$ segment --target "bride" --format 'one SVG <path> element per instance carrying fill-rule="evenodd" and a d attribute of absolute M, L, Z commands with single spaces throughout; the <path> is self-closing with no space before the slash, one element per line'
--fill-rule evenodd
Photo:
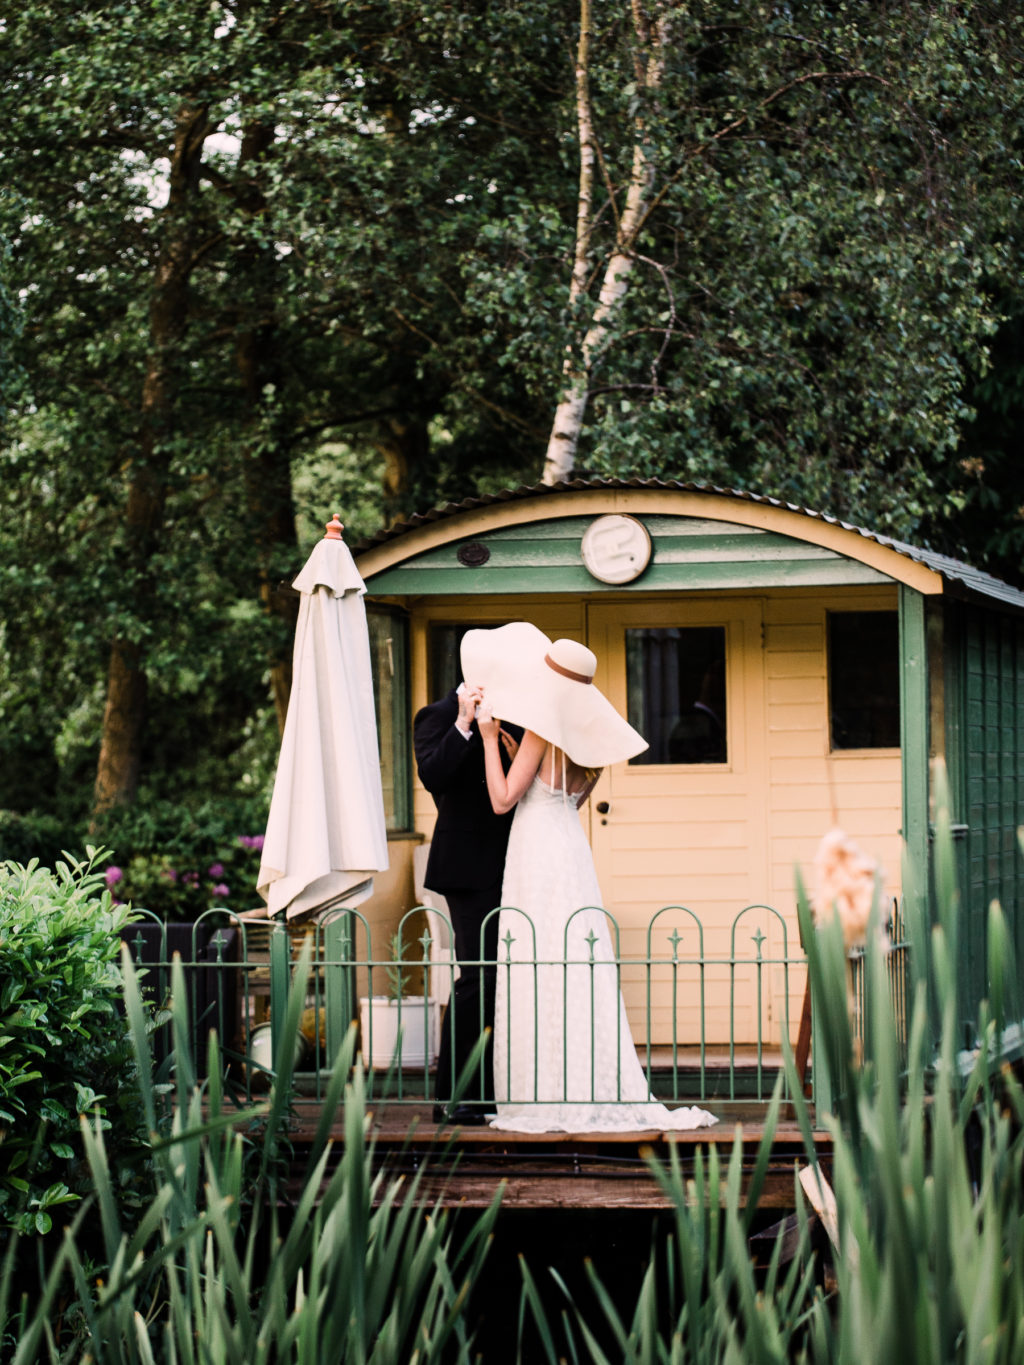
<path fill-rule="evenodd" d="M 653 1100 L 632 1039 L 619 986 L 617 954 L 601 898 L 590 848 L 578 814 L 605 765 L 630 758 L 648 746 L 593 685 L 596 657 L 587 647 L 565 638 L 554 642 L 530 623 L 516 622 L 502 627 L 467 631 L 462 644 L 463 677 L 483 695 L 475 717 L 484 744 L 487 791 L 496 814 L 516 808 L 506 857 L 499 926 L 498 970 L 493 1057 L 498 1129 L 529 1132 L 692 1129 L 716 1123 L 715 1117 L 696 1106 L 671 1109 Z M 499 753 L 501 717 L 524 727 L 524 736 L 506 777 Z"/>

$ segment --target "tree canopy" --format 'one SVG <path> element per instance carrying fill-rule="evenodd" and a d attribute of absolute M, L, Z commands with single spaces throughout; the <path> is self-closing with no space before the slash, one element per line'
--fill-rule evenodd
<path fill-rule="evenodd" d="M 759 489 L 917 539 L 932 538 L 957 507 L 948 470 L 971 416 L 968 374 L 982 369 L 1000 311 L 990 286 L 1010 268 L 1017 158 L 1008 152 L 1015 114 L 1005 112 L 1008 87 L 1019 95 L 1019 25 L 999 10 L 928 4 L 858 7 L 811 3 L 784 7 L 651 4 L 627 14 L 594 7 L 587 48 L 577 61 L 582 173 L 571 306 L 576 320 L 564 404 L 555 421 L 548 459 L 558 473 L 558 445 L 579 446 L 583 463 L 598 472 L 680 476 Z M 590 420 L 573 424 L 582 399 Z"/>
<path fill-rule="evenodd" d="M 1013 5 L 913 0 L 871 6 L 660 0 L 597 7 L 588 0 L 459 0 L 429 7 L 409 0 L 98 4 L 27 0 L 3 24 L 0 353 L 7 418 L 0 458 L 1 807 L 116 808 L 138 794 L 261 790 L 287 692 L 293 600 L 282 590 L 326 516 L 339 507 L 355 537 L 396 513 L 526 480 L 559 472 L 675 477 L 752 488 L 968 557 L 1012 578 L 1024 543 L 1023 490 L 1012 448 L 1022 406 L 1019 211 L 1022 17 Z"/>

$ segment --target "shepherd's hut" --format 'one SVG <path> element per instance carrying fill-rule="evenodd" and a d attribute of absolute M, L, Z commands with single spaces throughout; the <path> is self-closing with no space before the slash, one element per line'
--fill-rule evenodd
<path fill-rule="evenodd" d="M 417 899 L 415 848 L 431 838 L 434 804 L 416 779 L 411 742 L 412 714 L 458 681 L 458 642 L 466 628 L 528 619 L 550 635 L 584 640 L 598 655 L 598 685 L 650 742 L 646 754 L 604 772 L 584 814 L 607 906 L 620 929 L 623 957 L 644 959 L 651 920 L 664 906 L 686 907 L 680 940 L 699 922 L 704 962 L 702 1019 L 691 988 L 682 1001 L 669 975 L 626 978 L 624 986 L 636 1039 L 656 1046 L 688 1035 L 715 1044 L 777 1038 L 797 1018 L 804 979 L 780 966 L 739 991 L 725 965 L 736 952 L 737 917 L 750 906 L 772 909 L 751 931 L 764 960 L 780 964 L 798 941 L 795 868 L 809 873 L 821 835 L 838 823 L 883 869 L 886 898 L 898 903 L 905 850 L 916 886 L 927 896 L 932 759 L 943 758 L 949 773 L 963 893 L 962 974 L 968 1002 L 984 992 L 986 907 L 999 898 L 1023 949 L 1022 864 L 1017 838 L 1024 796 L 1024 593 L 958 561 L 765 496 L 675 482 L 633 480 L 527 487 L 440 507 L 391 527 L 354 549 L 368 591 L 392 869 L 365 910 L 374 925 L 392 922 Z"/>

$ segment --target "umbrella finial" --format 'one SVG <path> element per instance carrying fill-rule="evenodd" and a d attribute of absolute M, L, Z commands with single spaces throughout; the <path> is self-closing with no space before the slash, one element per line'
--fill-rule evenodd
<path fill-rule="evenodd" d="M 325 535 L 324 539 L 342 539 L 344 527 L 340 520 L 339 514 L 334 513 L 330 522 L 326 524 Z"/>

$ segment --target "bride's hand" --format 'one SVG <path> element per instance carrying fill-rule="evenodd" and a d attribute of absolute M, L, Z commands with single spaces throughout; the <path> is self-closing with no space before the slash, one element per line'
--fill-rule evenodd
<path fill-rule="evenodd" d="M 510 760 L 514 760 L 519 748 L 519 743 L 506 729 L 500 729 L 500 739 Z"/>
<path fill-rule="evenodd" d="M 477 707 L 476 717 L 480 735 L 485 740 L 499 736 L 500 731 L 500 721 L 494 717 L 487 702 L 483 701 Z"/>

